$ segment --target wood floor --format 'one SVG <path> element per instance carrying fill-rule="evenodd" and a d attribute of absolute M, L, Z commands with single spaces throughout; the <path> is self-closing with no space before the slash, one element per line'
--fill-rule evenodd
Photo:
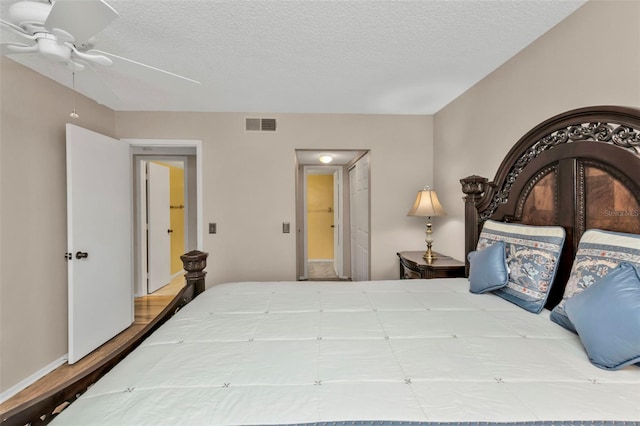
<path fill-rule="evenodd" d="M 134 322 L 131 326 L 73 365 L 64 364 L 36 382 L 29 386 L 0 405 L 0 415 L 3 419 L 5 413 L 33 399 L 50 391 L 73 378 L 81 376 L 85 372 L 126 344 L 137 335 L 169 305 L 184 286 L 184 278 L 180 275 L 168 285 L 162 288 L 162 292 L 134 299 Z"/>

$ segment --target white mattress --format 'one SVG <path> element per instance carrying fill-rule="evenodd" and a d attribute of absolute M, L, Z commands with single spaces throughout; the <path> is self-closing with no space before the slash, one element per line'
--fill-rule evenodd
<path fill-rule="evenodd" d="M 578 337 L 548 320 L 548 310 L 537 316 L 493 295 L 469 294 L 467 279 L 439 279 L 361 282 L 316 282 L 234 283 L 219 285 L 207 290 L 169 321 L 53 421 L 57 425 L 201 425 L 301 423 L 328 421 L 375 420 L 437 422 L 486 422 L 610 420 L 640 421 L 640 368 L 632 366 L 616 372 L 601 370 L 590 364 Z"/>

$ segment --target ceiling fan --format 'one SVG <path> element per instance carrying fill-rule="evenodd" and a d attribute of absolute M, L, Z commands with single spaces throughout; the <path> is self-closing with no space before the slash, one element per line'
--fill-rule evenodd
<path fill-rule="evenodd" d="M 118 16 L 117 11 L 103 0 L 55 0 L 51 1 L 21 0 L 10 5 L 5 19 L 0 19 L 0 26 L 23 39 L 25 43 L 15 42 L 0 42 L 0 51 L 2 55 L 25 54 L 35 54 L 52 61 L 64 64 L 74 72 L 88 69 L 99 74 L 96 68 L 118 66 L 137 75 L 160 74 L 186 83 L 200 85 L 198 81 L 147 65 L 110 53 L 94 49 L 95 36 L 111 24 Z"/>

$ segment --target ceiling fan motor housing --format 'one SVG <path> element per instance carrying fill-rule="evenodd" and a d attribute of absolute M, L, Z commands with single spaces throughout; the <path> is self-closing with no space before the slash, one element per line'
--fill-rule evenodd
<path fill-rule="evenodd" d="M 70 59 L 71 49 L 66 45 L 58 43 L 57 38 L 51 34 L 45 33 L 36 33 L 39 52 L 48 59 L 60 62 L 65 62 Z"/>

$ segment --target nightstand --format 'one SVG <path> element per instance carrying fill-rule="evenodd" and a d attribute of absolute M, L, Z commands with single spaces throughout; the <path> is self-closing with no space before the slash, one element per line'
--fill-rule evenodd
<path fill-rule="evenodd" d="M 400 279 L 420 279 L 445 278 L 464 277 L 465 271 L 465 266 L 464 262 L 459 261 L 447 256 L 437 253 L 437 258 L 428 264 L 423 257 L 425 251 L 405 251 L 397 253 L 400 263 Z"/>

